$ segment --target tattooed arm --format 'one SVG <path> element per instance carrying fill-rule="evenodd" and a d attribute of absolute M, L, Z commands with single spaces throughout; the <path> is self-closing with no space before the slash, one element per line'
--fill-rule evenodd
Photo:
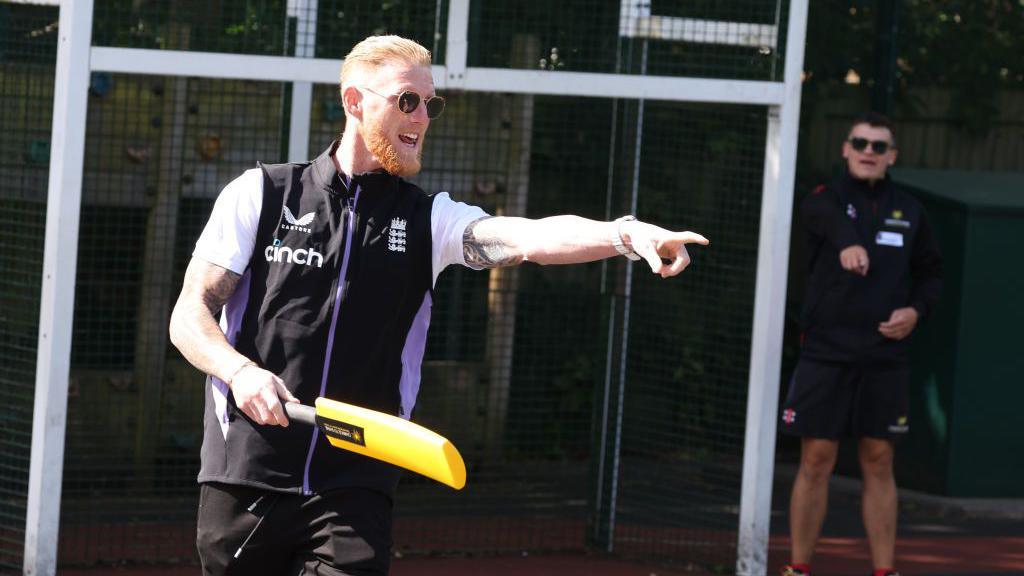
<path fill-rule="evenodd" d="M 475 268 L 492 268 L 506 266 L 518 265 L 526 259 L 526 255 L 521 248 L 510 241 L 502 238 L 500 222 L 502 218 L 488 217 L 482 217 L 468 224 L 463 234 L 463 253 L 466 264 Z M 529 226 L 529 221 L 524 219 L 508 218 L 503 220 L 524 220 L 523 225 Z"/>
<path fill-rule="evenodd" d="M 181 352 L 186 359 L 201 371 L 228 382 L 235 371 L 250 360 L 235 350 L 227 341 L 214 316 L 234 293 L 240 278 L 240 274 L 193 257 L 186 270 L 182 291 L 171 315 L 170 330 L 171 341 Z"/>
<path fill-rule="evenodd" d="M 646 259 L 653 272 L 665 277 L 677 275 L 689 264 L 689 257 L 685 247 L 687 243 L 709 243 L 703 236 L 690 232 L 672 232 L 653 225 L 637 221 L 624 222 L 621 227 L 616 222 L 601 222 L 570 215 L 564 215 L 535 220 L 511 217 L 487 217 L 478 219 L 467 225 L 463 237 L 463 251 L 466 264 L 476 268 L 490 268 L 515 265 L 528 261 L 542 264 L 567 264 L 593 261 L 618 255 L 613 244 L 621 229 L 623 242 Z"/>
<path fill-rule="evenodd" d="M 171 340 L 187 360 L 200 370 L 217 378 L 229 385 L 238 407 L 256 423 L 287 425 L 288 421 L 280 404 L 280 398 L 289 401 L 297 401 L 287 390 L 280 378 L 258 366 L 231 346 L 214 317 L 235 291 L 241 275 L 221 267 L 193 257 L 186 270 L 182 291 L 171 315 L 169 332 Z"/>

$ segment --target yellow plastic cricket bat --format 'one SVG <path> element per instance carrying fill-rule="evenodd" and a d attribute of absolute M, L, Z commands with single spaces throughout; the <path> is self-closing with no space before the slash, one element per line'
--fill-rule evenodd
<path fill-rule="evenodd" d="M 466 471 L 463 459 L 453 444 L 442 436 L 424 427 L 401 418 L 361 407 L 320 397 L 315 401 L 315 407 L 294 403 L 284 403 L 285 411 L 290 420 L 316 426 L 322 430 L 332 446 L 380 460 L 423 475 L 458 490 L 464 487 L 466 479 Z"/>

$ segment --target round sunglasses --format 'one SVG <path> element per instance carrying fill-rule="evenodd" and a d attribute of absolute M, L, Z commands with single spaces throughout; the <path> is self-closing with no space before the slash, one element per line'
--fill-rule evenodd
<path fill-rule="evenodd" d="M 866 150 L 869 145 L 874 153 L 880 155 L 885 154 L 890 148 L 892 146 L 890 142 L 883 140 L 871 140 L 861 137 L 852 137 L 847 140 L 851 146 L 855 151 L 862 152 Z"/>
<path fill-rule="evenodd" d="M 425 105 L 426 112 L 429 119 L 436 119 L 442 114 L 445 108 L 445 98 L 438 96 L 434 96 L 424 99 L 416 92 L 408 91 L 404 91 L 396 95 L 388 96 L 377 92 L 367 87 L 359 87 L 381 97 L 389 99 L 396 96 L 396 103 L 398 110 L 406 114 L 411 114 L 418 108 L 421 102 Z"/>

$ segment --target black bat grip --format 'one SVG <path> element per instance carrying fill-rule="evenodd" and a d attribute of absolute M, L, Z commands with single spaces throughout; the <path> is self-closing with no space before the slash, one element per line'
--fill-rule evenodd
<path fill-rule="evenodd" d="M 284 405 L 285 412 L 289 420 L 312 426 L 316 426 L 316 411 L 314 407 L 297 403 L 289 402 L 285 402 Z"/>

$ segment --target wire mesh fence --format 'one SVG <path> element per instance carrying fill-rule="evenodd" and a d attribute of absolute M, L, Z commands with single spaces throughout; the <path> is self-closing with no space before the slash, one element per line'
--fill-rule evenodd
<path fill-rule="evenodd" d="M 599 219 L 627 212 L 635 190 L 639 215 L 671 227 L 701 230 L 717 240 L 713 251 L 700 255 L 684 280 L 654 281 L 637 265 L 631 298 L 623 293 L 623 262 L 482 272 L 447 270 L 439 280 L 416 420 L 449 436 L 465 452 L 471 483 L 462 493 L 451 493 L 425 480 L 407 477 L 399 491 L 396 548 L 404 552 L 488 552 L 578 550 L 606 540 L 623 552 L 728 565 L 734 545 L 746 377 L 762 157 L 764 110 L 647 103 L 635 189 L 636 132 L 618 128 L 637 122 L 637 103 L 608 100 L 470 93 L 456 95 L 428 136 L 421 185 L 482 206 L 492 213 L 537 217 L 568 212 Z M 145 317 L 165 318 L 192 245 L 219 189 L 256 159 L 280 160 L 280 86 L 266 83 L 113 76 L 108 95 L 92 97 L 79 280 L 76 328 L 61 550 L 64 563 L 191 557 L 202 378 L 167 347 L 164 325 Z M 606 394 L 624 388 L 620 462 L 598 457 L 617 435 L 614 413 L 603 410 Z M 342 128 L 327 105 L 315 112 L 310 149 L 323 148 Z M 611 374 L 610 353 L 628 342 L 625 375 Z M 618 474 L 618 495 L 598 486 L 599 477 Z M 603 511 L 614 502 L 620 512 L 613 532 Z M 627 301 L 633 311 L 626 333 L 621 312 Z M 332 98 L 335 88 L 322 85 L 313 97 Z M 122 245 L 114 254 L 86 246 Z"/>
<path fill-rule="evenodd" d="M 472 2 L 471 14 L 469 65 L 500 68 L 526 68 L 583 72 L 624 73 L 676 76 L 770 80 L 781 78 L 782 68 L 780 22 L 784 22 L 783 2 L 768 0 L 737 2 L 638 0 L 607 2 L 600 0 L 576 0 L 554 3 L 539 0 L 505 1 Z M 509 55 L 517 41 L 525 36 L 535 41 L 526 59 L 510 60 Z"/>
<path fill-rule="evenodd" d="M 64 563 L 191 557 L 189 527 L 195 519 L 195 479 L 202 426 L 202 380 L 169 346 L 166 324 L 194 243 L 222 186 L 259 159 L 281 161 L 282 103 L 285 92 L 282 84 L 96 73 L 92 77 L 89 102 L 68 422 L 60 552 Z"/>
<path fill-rule="evenodd" d="M 133 0 L 110 0 L 96 3 L 93 37 L 93 45 L 102 46 L 262 55 L 282 55 L 327 58 L 339 58 L 357 42 L 368 35 L 400 32 L 431 50 L 436 59 L 443 58 L 447 20 L 447 2 L 440 0 L 241 0 L 152 0 L 145 2 Z"/>
<path fill-rule="evenodd" d="M 618 494 L 609 502 L 618 508 L 614 549 L 650 557 L 681 558 L 727 571 L 734 565 L 748 376 L 750 350 L 766 114 L 764 109 L 650 102 L 644 106 L 636 200 L 638 217 L 677 229 L 696 228 L 713 240 L 710 250 L 693 250 L 694 263 L 682 283 L 662 282 L 639 266 L 634 271 L 628 331 L 624 336 L 628 356 L 621 382 L 623 397 Z"/>
<path fill-rule="evenodd" d="M 646 73 L 655 75 L 772 80 L 781 79 L 786 3 L 781 0 L 747 0 L 743 2 L 653 0 L 576 0 L 554 3 L 539 0 L 475 0 L 470 5 L 469 66 L 615 73 Z M 318 0 L 283 0 L 153 1 L 113 0 L 97 3 L 93 43 L 104 46 L 268 55 L 289 55 L 339 58 L 354 44 L 369 34 L 399 33 L 419 42 L 432 51 L 436 63 L 444 63 L 448 9 L 448 0 Z M 516 43 L 526 36 L 535 40 L 524 58 L 510 58 Z M 638 64 L 647 49 L 650 70 L 640 72 Z"/>
<path fill-rule="evenodd" d="M 0 419 L 0 572 L 19 569 L 22 563 L 30 454 L 43 251 L 56 49 L 55 36 L 58 13 L 55 7 L 23 6 L 15 7 L 0 3 L 0 135 L 0 255 Z"/>
<path fill-rule="evenodd" d="M 429 192 L 444 191 L 497 215 L 540 217 L 567 212 L 604 221 L 629 212 L 669 228 L 697 230 L 713 239 L 711 249 L 693 249 L 694 264 L 680 279 L 656 280 L 641 262 L 630 271 L 624 259 L 567 267 L 525 266 L 484 272 L 449 268 L 438 280 L 415 420 L 450 437 L 466 457 L 470 483 L 458 494 L 419 477 L 405 476 L 397 496 L 395 547 L 403 553 L 615 550 L 621 553 L 728 569 L 734 560 L 766 119 L 766 108 L 486 92 L 451 92 L 444 116 L 433 123 L 425 141 L 424 170 L 413 180 Z M 165 324 L 194 244 L 220 189 L 256 161 L 279 162 L 288 157 L 290 85 L 267 82 L 93 73 L 90 88 L 59 561 L 65 566 L 132 561 L 193 562 L 203 379 L 168 343 Z M 338 58 L 368 33 L 395 32 L 421 41 L 442 63 L 448 2 L 204 2 L 201 18 L 163 2 L 111 2 L 97 2 L 93 39 L 96 45 Z M 470 66 L 770 79 L 779 77 L 777 48 L 622 35 L 623 11 L 639 3 L 473 2 L 470 11 Z M 29 304 L 38 302 L 38 261 L 33 271 L 5 249 L 0 266 L 20 273 L 5 275 L 4 305 L 17 313 L 0 354 L 25 356 L 3 370 L 19 395 L 3 425 L 22 432 L 23 443 L 5 451 L 5 533 L 4 561 L 17 565 L 25 505 L 16 499 L 26 474 L 33 364 L 24 351 L 37 338 Z M 648 9 L 671 27 L 726 20 L 774 26 L 780 17 L 778 2 L 750 2 L 728 10 L 711 3 L 654 3 Z M 308 150 L 314 157 L 345 129 L 336 85 L 314 86 Z M 48 112 L 52 96 L 39 91 L 53 76 L 53 37 L 33 80 L 11 81 L 18 72 L 2 60 L 2 95 Z M 6 190 L 4 215 L 41 237 L 45 207 L 36 188 Z M 48 118 L 40 130 L 24 128 L 24 148 L 49 130 Z M 8 134 L 31 115 L 2 116 Z M 674 46 L 700 46 L 681 58 Z M 20 162 L 3 170 L 29 170 Z"/>

